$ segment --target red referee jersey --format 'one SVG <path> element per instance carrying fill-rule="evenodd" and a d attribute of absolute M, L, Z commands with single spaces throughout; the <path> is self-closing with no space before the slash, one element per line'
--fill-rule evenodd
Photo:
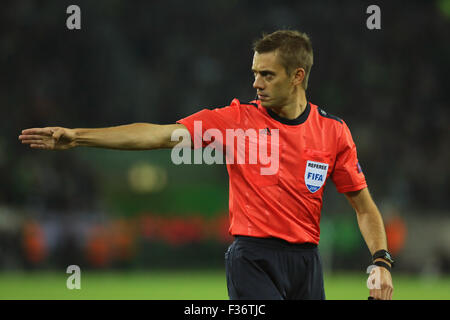
<path fill-rule="evenodd" d="M 256 137 L 249 134 L 246 138 L 245 164 L 236 160 L 240 153 L 235 145 L 231 158 L 227 158 L 227 168 L 229 175 L 229 192 L 230 234 L 235 235 L 242 235 L 258 237 L 277 237 L 293 243 L 303 243 L 308 242 L 318 244 L 320 236 L 320 218 L 324 186 L 327 178 L 331 177 L 339 193 L 356 191 L 367 187 L 364 175 L 358 162 L 356 148 L 349 130 L 344 121 L 329 114 L 317 106 L 309 103 L 303 113 L 296 119 L 291 120 L 280 117 L 269 109 L 262 107 L 259 100 L 243 104 L 235 98 L 229 106 L 212 110 L 206 109 L 178 121 L 190 131 L 192 141 L 200 139 L 204 148 L 211 140 L 205 138 L 205 131 L 212 129 L 223 134 L 224 139 L 221 143 L 224 153 L 234 140 L 225 138 L 230 130 L 240 130 L 246 132 L 250 129 L 260 134 Z M 274 156 L 274 149 L 278 154 L 278 159 L 271 164 L 261 161 L 249 163 L 249 152 L 261 148 L 264 143 L 269 156 Z M 261 168 L 267 168 L 271 166 L 276 169 L 272 174 L 261 174 Z M 277 134 L 279 139 L 271 139 Z"/>

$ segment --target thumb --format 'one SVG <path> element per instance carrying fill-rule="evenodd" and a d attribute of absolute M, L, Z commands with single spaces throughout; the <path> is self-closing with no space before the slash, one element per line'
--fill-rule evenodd
<path fill-rule="evenodd" d="M 55 130 L 54 130 L 52 135 L 52 139 L 53 138 L 57 141 L 58 141 L 60 137 L 64 134 L 64 130 L 60 128 L 59 128 Z"/>

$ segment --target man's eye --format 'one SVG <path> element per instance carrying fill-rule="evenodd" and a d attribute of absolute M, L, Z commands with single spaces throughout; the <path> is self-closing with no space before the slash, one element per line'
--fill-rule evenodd
<path fill-rule="evenodd" d="M 266 77 L 264 78 L 271 77 L 274 75 L 272 73 L 266 72 L 261 72 L 261 76 Z"/>
<path fill-rule="evenodd" d="M 270 73 L 266 72 L 263 72 L 259 73 L 260 76 L 267 80 L 272 80 L 274 75 Z M 254 72 L 253 75 L 255 79 L 258 75 L 258 73 Z"/>

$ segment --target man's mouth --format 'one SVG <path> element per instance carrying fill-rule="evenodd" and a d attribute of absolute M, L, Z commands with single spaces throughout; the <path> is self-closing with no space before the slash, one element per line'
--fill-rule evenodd
<path fill-rule="evenodd" d="M 258 98 L 261 100 L 267 99 L 269 97 L 267 95 L 259 94 L 258 93 Z"/>

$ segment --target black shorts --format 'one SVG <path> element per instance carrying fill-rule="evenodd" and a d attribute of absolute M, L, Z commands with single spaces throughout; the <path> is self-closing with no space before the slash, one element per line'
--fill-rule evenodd
<path fill-rule="evenodd" d="M 259 238 L 243 236 L 236 236 L 234 241 L 229 247 L 225 255 L 226 275 L 229 299 L 234 300 L 248 300 L 252 299 L 265 300 L 282 300 L 287 299 L 291 300 L 298 299 L 305 300 L 309 299 L 320 300 L 325 300 L 322 267 L 317 245 L 309 243 L 301 244 L 293 244 L 277 238 Z"/>

